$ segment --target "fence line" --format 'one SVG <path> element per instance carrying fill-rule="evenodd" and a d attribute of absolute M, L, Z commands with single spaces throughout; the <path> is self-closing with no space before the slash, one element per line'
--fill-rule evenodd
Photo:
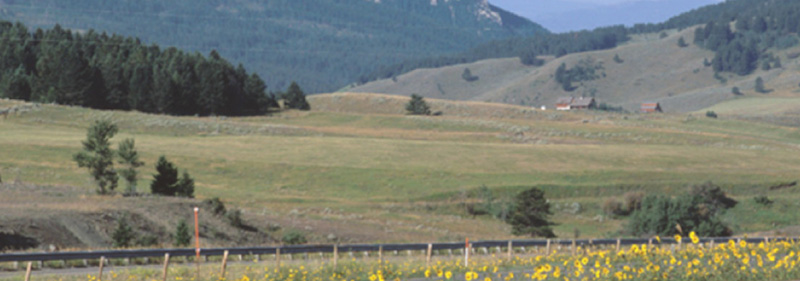
<path fill-rule="evenodd" d="M 200 248 L 200 255 L 205 257 L 214 256 L 223 256 L 227 250 L 229 255 L 263 255 L 313 253 L 333 253 L 335 247 L 337 253 L 348 252 L 373 252 L 419 250 L 423 251 L 432 250 L 451 250 L 464 249 L 466 244 L 459 242 L 450 243 L 375 244 L 333 245 L 308 245 L 265 247 L 204 248 Z M 162 257 L 167 254 L 172 257 L 186 257 L 196 255 L 195 249 L 189 248 L 179 249 L 110 250 L 96 251 L 54 252 L 28 253 L 6 253 L 0 254 L 0 262 L 9 262 L 67 260 L 75 260 L 123 258 L 148 258 Z M 471 248 L 502 248 L 512 244 L 512 248 L 530 247 L 534 246 L 550 248 L 551 245 L 572 247 L 573 245 L 582 247 L 593 246 L 613 245 L 628 246 L 636 244 L 649 244 L 653 245 L 664 244 L 678 244 L 674 238 L 660 238 L 660 242 L 653 238 L 647 239 L 582 239 L 518 240 L 500 240 L 478 241 L 470 243 Z M 764 241 L 780 241 L 799 240 L 795 238 L 751 238 L 718 237 L 714 238 L 700 238 L 700 243 L 726 243 L 730 240 L 738 241 L 745 240 L 749 243 L 756 243 Z"/>

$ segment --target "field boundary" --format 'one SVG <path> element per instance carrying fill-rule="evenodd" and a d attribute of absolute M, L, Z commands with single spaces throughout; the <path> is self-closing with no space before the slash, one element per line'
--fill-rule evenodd
<path fill-rule="evenodd" d="M 470 243 L 419 243 L 397 244 L 363 244 L 341 245 L 337 244 L 319 245 L 304 245 L 265 247 L 204 248 L 200 248 L 199 255 L 204 257 L 229 255 L 266 255 L 326 253 L 357 252 L 379 252 L 380 256 L 385 251 L 408 251 L 421 250 L 430 252 L 437 250 L 450 250 L 487 248 L 503 248 L 510 249 L 526 247 L 535 247 L 568 246 L 574 250 L 580 247 L 614 245 L 618 247 L 642 244 L 659 245 L 682 244 L 674 238 L 637 238 L 635 239 L 565 239 L 511 240 L 498 240 L 478 241 Z M 72 260 L 103 259 L 118 258 L 126 259 L 133 258 L 153 258 L 168 255 L 174 257 L 185 256 L 195 256 L 197 253 L 195 248 L 175 248 L 173 249 L 112 250 L 93 251 L 51 252 L 27 253 L 6 253 L 0 254 L 0 262 L 47 261 L 59 260 L 63 261 Z M 800 239 L 787 237 L 762 238 L 718 237 L 711 238 L 699 238 L 699 243 L 727 243 L 732 240 L 736 242 L 744 240 L 748 243 L 755 243 L 773 241 L 795 241 Z"/>

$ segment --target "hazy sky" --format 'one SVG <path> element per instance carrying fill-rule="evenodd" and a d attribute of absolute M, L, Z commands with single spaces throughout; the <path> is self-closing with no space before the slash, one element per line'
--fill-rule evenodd
<path fill-rule="evenodd" d="M 559 32 L 583 29 L 590 29 L 601 26 L 620 24 L 630 25 L 635 23 L 652 22 L 661 22 L 675 15 L 706 5 L 722 2 L 724 0 L 489 0 L 490 3 L 539 23 L 552 31 Z"/>

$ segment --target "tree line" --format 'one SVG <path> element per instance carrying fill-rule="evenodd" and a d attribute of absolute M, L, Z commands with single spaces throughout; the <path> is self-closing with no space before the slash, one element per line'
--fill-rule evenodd
<path fill-rule="evenodd" d="M 774 0 L 770 1 L 749 1 L 754 2 L 752 8 L 743 10 L 734 16 L 724 14 L 719 18 L 709 21 L 702 27 L 695 29 L 694 43 L 716 53 L 710 64 L 716 72 L 730 72 L 742 75 L 750 74 L 760 66 L 763 70 L 768 70 L 774 67 L 782 67 L 780 59 L 775 57 L 767 51 L 771 48 L 784 49 L 795 46 L 799 41 L 796 35 L 800 28 L 800 2 Z M 729 2 L 743 3 L 748 1 L 741 0 Z"/>
<path fill-rule="evenodd" d="M 235 116 L 260 114 L 277 105 L 275 96 L 267 92 L 267 86 L 257 74 L 247 72 L 242 65 L 234 66 L 213 50 L 207 57 L 197 53 L 189 53 L 170 47 L 162 50 L 158 45 L 145 45 L 135 38 L 93 32 L 76 32 L 56 26 L 47 30 L 38 29 L 32 33 L 21 23 L 0 22 L 0 96 L 30 101 L 82 106 L 99 109 L 137 110 L 142 112 L 178 115 L 218 115 Z"/>

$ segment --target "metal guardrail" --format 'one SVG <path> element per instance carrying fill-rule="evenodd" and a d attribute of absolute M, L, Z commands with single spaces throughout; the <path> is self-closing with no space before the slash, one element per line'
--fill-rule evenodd
<path fill-rule="evenodd" d="M 424 250 L 428 249 L 429 244 L 415 243 L 413 244 L 365 244 L 343 245 L 310 245 L 267 247 L 205 248 L 201 248 L 200 255 L 205 256 L 222 256 L 226 250 L 232 255 L 265 255 L 276 254 L 278 248 L 282 254 L 317 253 L 333 253 L 336 246 L 338 252 L 366 252 L 391 251 Z M 172 257 L 183 256 L 194 256 L 196 253 L 194 248 L 182 248 L 180 249 L 158 249 L 124 250 L 85 251 L 63 252 L 17 253 L 6 253 L 0 254 L 0 262 L 44 261 L 59 260 L 82 260 L 106 258 L 127 258 L 162 257 L 168 254 Z M 656 239 L 589 239 L 567 240 L 563 239 L 541 240 L 501 240 L 479 241 L 470 243 L 472 248 L 484 248 L 507 247 L 511 243 L 512 247 L 550 246 L 589 246 L 612 245 L 630 246 L 636 244 L 678 244 L 674 238 L 661 238 L 659 243 Z M 748 238 L 719 237 L 715 238 L 700 238 L 700 243 L 726 243 L 730 240 L 738 241 L 743 239 L 749 243 L 758 243 L 766 240 L 773 241 L 798 241 L 798 238 Z M 465 243 L 430 243 L 432 250 L 453 250 L 465 248 Z"/>

